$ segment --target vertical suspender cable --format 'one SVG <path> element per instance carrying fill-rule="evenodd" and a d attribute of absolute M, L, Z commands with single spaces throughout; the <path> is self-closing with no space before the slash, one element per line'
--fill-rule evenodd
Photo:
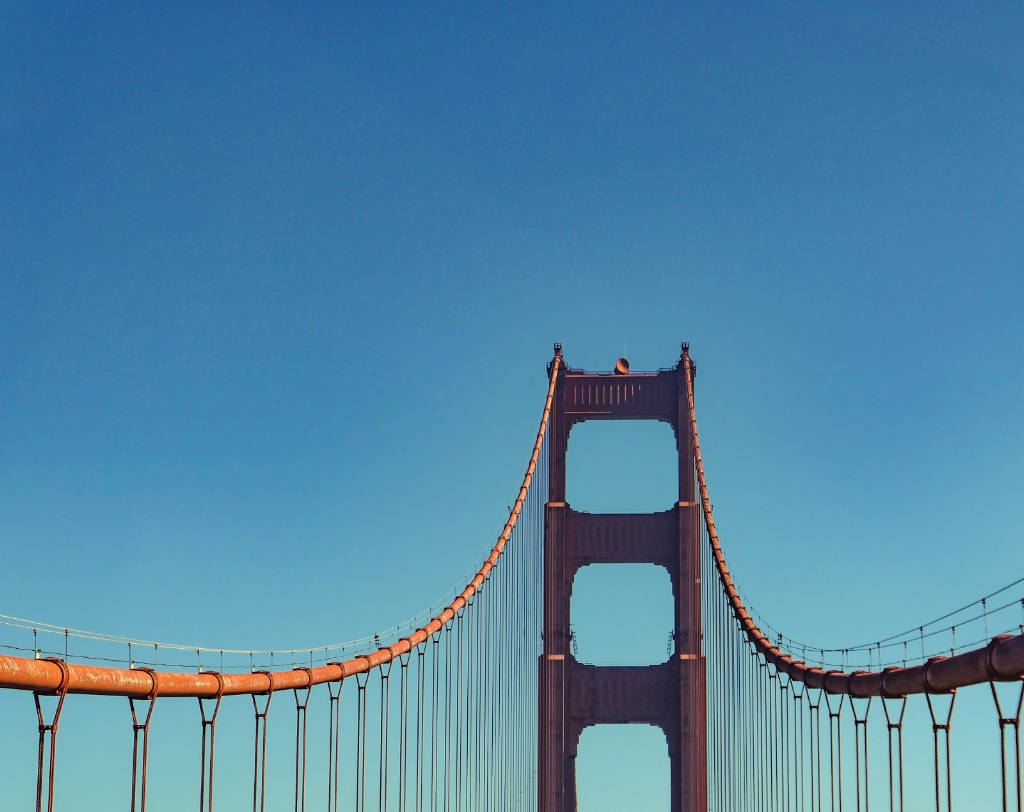
<path fill-rule="evenodd" d="M 398 800 L 398 812 L 406 812 L 407 804 L 408 749 L 409 681 L 409 665 L 411 658 L 411 652 L 407 652 L 400 658 L 400 718 Z"/>
<path fill-rule="evenodd" d="M 452 711 L 453 643 L 454 617 L 445 628 L 446 643 L 445 648 L 445 668 L 444 707 L 445 720 L 444 727 L 444 753 L 443 806 L 444 812 L 448 812 L 450 808 L 451 792 L 451 745 Z"/>
<path fill-rule="evenodd" d="M 856 807 L 858 812 L 869 812 L 869 780 L 868 757 L 868 721 L 871 702 L 871 697 L 867 697 L 864 702 L 862 711 L 858 710 L 858 698 L 851 697 L 850 704 L 854 722 L 855 767 L 856 789 Z"/>
<path fill-rule="evenodd" d="M 456 812 L 461 812 L 461 797 L 463 780 L 462 767 L 462 746 L 464 721 L 462 696 L 464 688 L 463 672 L 464 622 L 466 608 L 462 607 L 455 619 L 457 634 L 455 686 L 455 782 L 453 798 L 453 807 Z"/>
<path fill-rule="evenodd" d="M 253 812 L 263 812 L 265 804 L 267 724 L 269 709 L 273 694 L 273 680 L 269 672 L 264 672 L 268 678 L 269 686 L 265 696 L 265 700 L 261 708 L 256 694 L 251 695 L 255 721 L 254 738 L 253 786 Z"/>
<path fill-rule="evenodd" d="M 440 629 L 433 639 L 432 660 L 432 675 L 431 690 L 432 694 L 431 707 L 431 747 L 430 760 L 431 764 L 430 791 L 430 812 L 436 812 L 438 805 L 438 752 L 439 730 L 439 678 L 440 656 L 439 652 L 442 631 Z"/>
<path fill-rule="evenodd" d="M 213 812 L 214 786 L 214 761 L 216 722 L 220 707 L 223 693 L 223 681 L 220 674 L 216 672 L 205 672 L 216 677 L 218 685 L 217 693 L 214 699 L 214 706 L 212 714 L 207 718 L 205 701 L 209 701 L 202 697 L 198 698 L 202 726 L 200 799 L 199 812 Z M 208 789 L 206 782 L 207 774 L 209 778 Z"/>
<path fill-rule="evenodd" d="M 903 752 L 902 727 L 907 701 L 906 696 L 894 698 L 883 696 L 882 702 L 887 724 L 890 812 L 904 812 L 903 775 Z"/>
<path fill-rule="evenodd" d="M 415 764 L 415 812 L 424 812 L 425 760 L 424 755 L 426 735 L 425 716 L 426 694 L 425 688 L 426 680 L 426 655 L 429 645 L 429 641 L 422 644 L 417 651 L 417 706 L 415 732 L 416 745 Z"/>
<path fill-rule="evenodd" d="M 933 694 L 929 693 L 925 694 L 928 707 L 932 722 L 934 746 L 935 795 L 936 812 L 942 812 L 943 808 L 942 800 L 944 795 L 946 801 L 945 808 L 946 812 L 952 812 L 952 790 L 950 741 L 951 737 L 951 720 L 956 698 L 956 690 L 950 693 L 951 699 L 944 715 L 936 706 L 937 701 L 933 701 Z M 945 781 L 940 777 L 944 771 Z"/>
<path fill-rule="evenodd" d="M 296 706 L 296 733 L 295 766 L 294 807 L 295 812 L 305 812 L 305 796 L 307 749 L 307 710 L 312 688 L 312 673 L 310 668 L 301 668 L 307 675 L 307 684 L 304 689 L 300 688 L 292 689 Z"/>
<path fill-rule="evenodd" d="M 55 780 L 56 749 L 59 720 L 67 693 L 70 674 L 65 661 L 54 658 L 44 658 L 57 664 L 61 671 L 61 683 L 57 690 L 58 702 L 51 722 L 46 723 L 40 701 L 40 693 L 34 691 L 33 695 L 37 716 L 39 737 L 38 744 L 36 812 L 42 812 L 44 785 L 44 756 L 47 739 L 49 739 L 49 754 L 46 772 L 47 777 L 46 786 L 46 812 L 52 812 Z"/>
<path fill-rule="evenodd" d="M 365 812 L 365 778 L 367 714 L 367 694 L 368 672 L 356 673 L 357 693 L 356 746 L 356 760 L 355 789 L 356 799 L 354 808 L 358 812 Z"/>
<path fill-rule="evenodd" d="M 1009 812 L 1011 792 L 1016 800 L 1015 806 L 1018 812 L 1024 810 L 1024 793 L 1022 793 L 1022 776 L 1020 734 L 1022 707 L 1024 707 L 1024 679 L 1017 683 L 1017 701 L 1014 715 L 1008 715 L 1004 712 L 995 682 L 989 682 L 994 702 L 999 729 L 1001 781 L 1002 794 L 1001 795 L 1003 812 Z M 1007 740 L 1011 729 L 1013 733 L 1013 751 L 1012 755 L 1015 777 L 1015 789 L 1012 789 L 1007 767 Z"/>
<path fill-rule="evenodd" d="M 133 726 L 133 746 L 131 788 L 131 812 L 145 812 L 147 801 L 148 763 L 148 738 L 150 725 L 158 690 L 158 684 L 153 670 L 149 668 L 140 668 L 136 670 L 148 672 L 152 680 L 152 688 L 145 700 L 148 706 L 143 724 L 139 724 L 134 698 L 129 697 L 129 703 Z M 142 763 L 141 772 L 138 768 L 139 758 L 139 742 L 140 732 L 142 736 Z M 137 794 L 141 804 L 136 806 Z"/>
<path fill-rule="evenodd" d="M 343 683 L 343 678 L 334 683 L 328 683 L 329 701 L 328 714 L 329 718 L 328 735 L 328 777 L 327 806 L 328 812 L 338 812 L 340 736 L 340 700 Z"/>
<path fill-rule="evenodd" d="M 380 728 L 379 743 L 379 772 L 378 785 L 379 809 L 383 812 L 387 812 L 388 804 L 390 708 L 390 673 L 394 660 L 390 660 L 378 669 L 380 674 L 381 682 L 381 693 L 379 719 Z"/>

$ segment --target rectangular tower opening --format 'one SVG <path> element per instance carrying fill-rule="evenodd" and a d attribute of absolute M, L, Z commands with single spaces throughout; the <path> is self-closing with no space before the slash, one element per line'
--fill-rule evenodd
<path fill-rule="evenodd" d="M 641 810 L 652 812 L 671 809 L 671 767 L 665 735 L 659 728 L 643 724 L 617 724 L 587 727 L 582 733 L 576 763 L 578 812 L 606 812 L 610 810 Z"/>
<path fill-rule="evenodd" d="M 570 434 L 566 457 L 566 498 L 573 509 L 593 513 L 609 513 L 614 512 L 645 513 L 668 510 L 678 499 L 678 456 L 675 435 L 670 424 L 654 420 L 588 420 L 573 427 Z"/>
<path fill-rule="evenodd" d="M 579 662 L 597 665 L 653 665 L 667 662 L 671 654 L 671 637 L 674 627 L 674 603 L 669 573 L 662 567 L 649 564 L 596 564 L 581 568 L 574 579 L 570 612 L 574 655 Z"/>

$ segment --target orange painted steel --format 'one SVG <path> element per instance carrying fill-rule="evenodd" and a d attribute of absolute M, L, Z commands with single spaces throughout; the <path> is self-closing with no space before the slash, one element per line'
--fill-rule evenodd
<path fill-rule="evenodd" d="M 1001 635 L 984 647 L 949 657 L 933 657 L 923 664 L 907 667 L 890 667 L 880 671 L 858 671 L 824 670 L 796 660 L 773 644 L 770 638 L 760 630 L 743 604 L 728 569 L 716 530 L 704 472 L 694 409 L 693 368 L 688 355 L 684 359 L 689 411 L 691 417 L 695 462 L 702 505 L 715 564 L 728 600 L 744 634 L 758 652 L 780 672 L 813 688 L 836 694 L 847 694 L 853 697 L 896 697 L 920 693 L 947 693 L 960 687 L 992 681 L 1010 681 L 1024 678 L 1024 635 Z"/>
<path fill-rule="evenodd" d="M 121 669 L 65 663 L 49 660 L 0 656 L 0 689 L 30 690 L 40 693 L 57 693 L 67 670 L 67 693 L 122 696 L 144 699 L 157 693 L 161 697 L 185 697 L 214 698 L 220 695 L 263 694 L 284 689 L 302 689 L 313 685 L 338 681 L 350 676 L 370 671 L 396 659 L 423 644 L 453 620 L 486 581 L 507 546 L 523 508 L 540 456 L 562 359 L 556 357 L 553 364 L 547 396 L 531 458 L 517 498 L 499 539 L 475 576 L 449 606 L 422 628 L 390 645 L 368 654 L 318 667 L 285 671 L 236 674 L 161 672 L 144 669 Z"/>

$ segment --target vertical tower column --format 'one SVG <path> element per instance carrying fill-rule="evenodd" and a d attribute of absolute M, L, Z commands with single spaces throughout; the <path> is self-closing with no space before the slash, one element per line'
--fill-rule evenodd
<path fill-rule="evenodd" d="M 673 812 L 707 812 L 706 749 L 706 677 L 701 645 L 700 581 L 700 513 L 696 497 L 692 429 L 685 379 L 688 348 L 686 344 L 678 366 L 655 373 L 627 374 L 589 373 L 562 366 L 549 420 L 549 496 L 545 516 L 543 652 L 539 664 L 538 808 L 540 812 L 576 812 L 575 760 L 580 733 L 589 725 L 614 723 L 646 723 L 660 727 L 667 737 L 671 768 L 671 800 Z M 600 667 L 576 663 L 570 649 L 570 598 L 577 569 L 589 563 L 652 563 L 666 567 L 672 580 L 675 607 L 673 656 L 666 664 L 642 667 Z M 572 425 L 587 419 L 655 419 L 669 423 L 675 429 L 679 459 L 679 498 L 672 510 L 652 514 L 591 514 L 574 512 L 566 500 L 566 450 Z"/>
<path fill-rule="evenodd" d="M 546 812 L 560 812 L 564 809 L 575 809 L 574 796 L 571 807 L 566 805 L 567 771 L 574 770 L 571 779 L 575 782 L 574 767 L 566 747 L 567 719 L 565 700 L 566 676 L 566 658 L 569 653 L 570 628 L 569 611 L 571 579 L 567 588 L 565 561 L 565 515 L 566 511 L 565 462 L 569 428 L 565 418 L 565 377 L 563 372 L 556 384 L 548 426 L 549 460 L 549 495 L 545 510 L 545 536 L 543 590 L 543 648 L 540 663 L 538 770 L 539 810 Z M 560 347 L 556 347 L 556 354 L 560 354 Z"/>
<path fill-rule="evenodd" d="M 676 651 L 680 690 L 678 748 L 673 759 L 672 809 L 692 812 L 707 810 L 706 699 L 706 671 L 702 648 L 700 512 L 696 478 L 693 427 L 685 378 L 688 347 L 683 345 L 682 356 L 677 367 L 677 420 L 675 425 L 678 453 L 679 491 L 677 509 L 679 522 L 678 537 L 678 585 L 675 596 L 676 610 Z"/>

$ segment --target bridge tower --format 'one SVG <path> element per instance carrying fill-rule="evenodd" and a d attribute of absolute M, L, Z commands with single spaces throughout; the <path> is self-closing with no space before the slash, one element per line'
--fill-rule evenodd
<path fill-rule="evenodd" d="M 692 422 L 685 379 L 688 345 L 683 343 L 680 361 L 675 367 L 655 373 L 629 374 L 628 364 L 618 363 L 616 373 L 588 373 L 563 366 L 556 387 L 549 426 L 549 495 L 545 515 L 543 654 L 540 659 L 538 812 L 576 812 L 576 758 L 581 731 L 592 724 L 645 723 L 661 727 L 667 739 L 671 768 L 671 809 L 675 812 L 707 812 L 706 677 L 701 638 L 699 501 L 696 494 Z M 598 667 L 577 662 L 570 651 L 570 602 L 574 576 L 581 567 L 593 563 L 648 563 L 664 566 L 670 574 L 674 599 L 674 652 L 668 662 L 659 665 Z M 569 434 L 574 424 L 591 419 L 655 419 L 671 424 L 677 440 L 679 481 L 678 500 L 671 510 L 651 514 L 591 514 L 573 511 L 566 500 L 565 458 Z M 561 345 L 555 344 L 556 359 L 561 357 Z"/>

